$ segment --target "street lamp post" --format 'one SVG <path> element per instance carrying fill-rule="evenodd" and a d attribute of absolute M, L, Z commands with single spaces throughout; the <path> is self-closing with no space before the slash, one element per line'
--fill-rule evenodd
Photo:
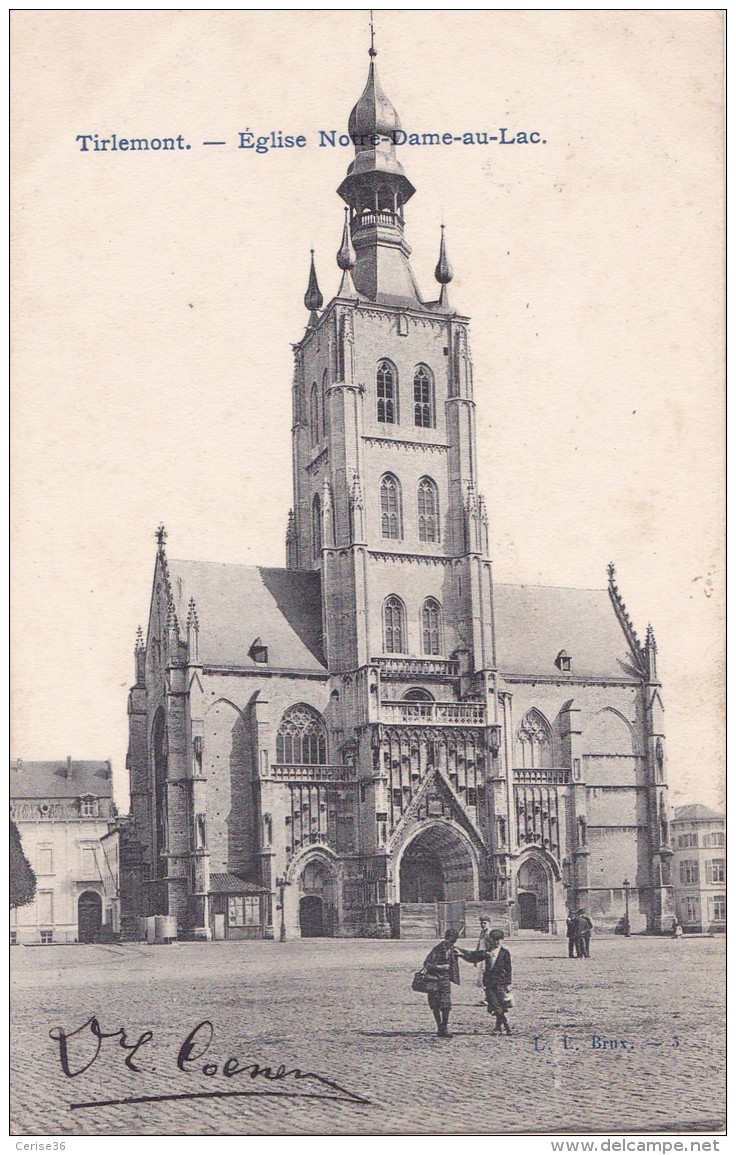
<path fill-rule="evenodd" d="M 284 902 L 284 898 L 285 888 L 292 884 L 284 878 L 276 878 L 276 885 L 279 891 L 280 900 L 279 901 L 279 907 L 281 914 L 279 938 L 280 943 L 286 941 L 285 907 Z"/>
<path fill-rule="evenodd" d="M 630 937 L 629 901 L 629 894 L 630 884 L 627 878 L 623 881 L 623 886 L 625 894 L 625 909 L 624 932 L 624 937 Z"/>

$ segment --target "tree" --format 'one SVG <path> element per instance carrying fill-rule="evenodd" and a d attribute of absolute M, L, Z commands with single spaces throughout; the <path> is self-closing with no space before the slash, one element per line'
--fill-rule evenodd
<path fill-rule="evenodd" d="M 11 909 L 25 906 L 34 900 L 36 891 L 36 876 L 23 850 L 20 834 L 15 823 L 11 818 L 10 823 L 10 841 L 9 856 L 10 878 L 10 905 Z"/>

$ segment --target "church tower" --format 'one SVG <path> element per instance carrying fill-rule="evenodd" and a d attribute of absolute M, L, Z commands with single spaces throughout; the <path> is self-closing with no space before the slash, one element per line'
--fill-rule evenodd
<path fill-rule="evenodd" d="M 289 521 L 286 564 L 295 568 L 318 568 L 321 574 L 324 644 L 332 685 L 330 720 L 333 742 L 356 766 L 360 786 L 359 851 L 375 857 L 374 869 L 399 899 L 402 852 L 414 822 L 431 814 L 439 821 L 427 829 L 427 846 L 440 842 L 446 853 L 436 856 L 416 847 L 415 882 L 406 863 L 404 893 L 424 902 L 448 895 L 447 879 L 428 877 L 428 861 L 452 861 L 456 877 L 448 892 L 458 899 L 478 898 L 479 881 L 488 898 L 493 872 L 488 839 L 487 777 L 499 741 L 494 692 L 493 594 L 486 507 L 477 487 L 475 409 L 467 318 L 452 308 L 447 290 L 453 276 L 442 227 L 436 268 L 437 298 L 424 300 L 412 270 L 405 215 L 414 190 L 396 154 L 397 113 L 380 85 L 372 46 L 367 83 L 348 120 L 355 156 L 338 191 L 347 206 L 337 261 L 342 277 L 336 297 L 323 309 L 313 254 L 305 303 L 310 315 L 305 334 L 295 347 L 293 450 L 294 509 Z"/>

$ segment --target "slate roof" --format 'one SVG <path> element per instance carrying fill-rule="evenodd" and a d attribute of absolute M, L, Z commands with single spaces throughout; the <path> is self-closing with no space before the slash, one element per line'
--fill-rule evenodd
<path fill-rule="evenodd" d="M 674 821 L 724 820 L 726 815 L 702 804 L 691 804 L 675 808 L 674 817 Z"/>
<path fill-rule="evenodd" d="M 221 874 L 213 873 L 209 875 L 210 894 L 221 894 L 258 895 L 268 893 L 268 889 L 254 883 L 245 881 L 235 875 L 228 873 Z"/>
<path fill-rule="evenodd" d="M 318 571 L 302 571 L 251 566 L 169 559 L 168 564 L 172 591 L 181 628 L 186 623 L 190 596 L 195 599 L 199 628 L 199 654 L 201 662 L 259 668 L 248 653 L 258 636 L 268 649 L 268 667 L 272 667 L 324 672 L 326 667 L 322 646 L 322 618 L 320 576 Z"/>
<path fill-rule="evenodd" d="M 576 677 L 628 679 L 639 682 L 642 676 L 637 667 L 607 590 L 595 590 L 557 587 L 494 584 L 495 626 L 497 661 L 500 673 L 510 675 L 528 675 L 539 674 L 562 677 L 554 662 L 562 649 L 571 657 L 571 674 Z"/>
<path fill-rule="evenodd" d="M 83 795 L 90 794 L 97 798 L 112 798 L 113 789 L 110 763 L 106 761 L 71 761 L 72 776 L 67 778 L 67 759 L 57 761 L 22 761 L 10 763 L 10 799 L 57 798 L 78 798 Z"/>

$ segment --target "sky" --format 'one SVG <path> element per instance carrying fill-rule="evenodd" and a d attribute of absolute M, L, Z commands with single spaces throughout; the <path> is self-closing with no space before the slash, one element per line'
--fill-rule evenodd
<path fill-rule="evenodd" d="M 136 629 L 147 620 L 158 522 L 166 523 L 169 556 L 280 566 L 291 487 L 291 344 L 303 335 L 310 247 L 326 301 L 337 291 L 342 204 L 336 194 L 353 149 L 318 147 L 320 130 L 341 132 L 367 78 L 368 15 L 357 11 L 15 11 L 14 16 L 13 640 L 12 757 L 112 758 L 117 802 L 126 810 L 127 699 Z M 672 802 L 723 803 L 723 397 L 721 15 L 714 11 L 380 12 L 375 17 L 380 79 L 408 132 L 538 131 L 545 145 L 402 147 L 399 157 L 417 191 L 406 211 L 413 267 L 426 298 L 432 298 L 441 220 L 454 272 L 452 305 L 471 317 L 481 485 L 489 505 L 495 580 L 603 588 L 609 560 L 639 635 L 654 624 L 664 691 Z M 146 153 L 81 151 L 78 135 L 184 138 L 192 149 Z M 241 132 L 305 134 L 306 148 L 258 153 L 236 147 Z"/>

